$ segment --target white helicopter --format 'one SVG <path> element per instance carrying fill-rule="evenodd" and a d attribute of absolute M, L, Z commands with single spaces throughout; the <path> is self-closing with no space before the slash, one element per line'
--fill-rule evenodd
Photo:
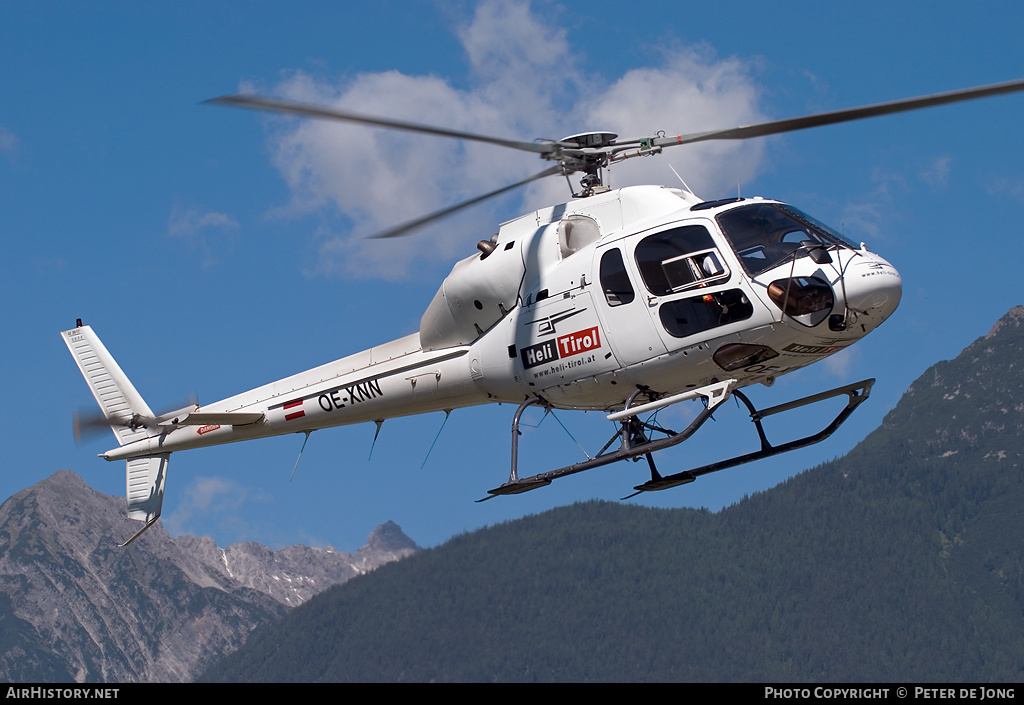
<path fill-rule="evenodd" d="M 753 138 L 1024 90 L 1024 79 L 1006 83 L 816 115 L 690 135 L 656 135 L 624 140 L 609 132 L 581 133 L 556 141 L 521 142 L 254 96 L 226 96 L 210 102 L 490 143 L 536 153 L 555 164 L 529 178 L 381 233 L 377 237 L 397 237 L 466 207 L 544 177 L 582 172 L 581 189 L 570 201 L 504 222 L 495 235 L 478 243 L 478 252 L 456 264 L 423 314 L 419 332 L 211 404 L 196 405 L 158 416 L 150 409 L 90 327 L 81 323 L 62 334 L 103 413 L 96 424 L 112 428 L 120 446 L 99 455 L 106 460 L 126 460 L 128 517 L 146 522 L 124 545 L 136 539 L 160 517 L 169 457 L 175 451 L 292 433 L 365 422 L 380 424 L 391 418 L 497 402 L 519 404 L 512 423 L 511 476 L 484 499 L 536 489 L 557 478 L 621 460 L 647 458 L 651 477 L 634 491 L 660 490 L 694 481 L 701 475 L 823 441 L 867 398 L 874 380 L 865 380 L 758 411 L 740 389 L 756 383 L 771 386 L 776 378 L 835 354 L 870 333 L 893 313 L 901 298 L 901 277 L 889 262 L 790 205 L 772 200 L 738 197 L 704 202 L 687 189 L 641 185 L 613 190 L 602 185 L 602 172 L 609 164 L 697 141 Z M 618 430 L 603 448 L 584 462 L 522 478 L 517 473 L 519 419 L 528 406 L 606 411 Z M 746 405 L 762 445 L 758 451 L 662 477 L 652 454 L 688 439 L 730 395 Z M 767 441 L 761 419 L 844 394 L 848 405 L 820 432 L 775 446 Z M 681 432 L 663 428 L 640 416 L 689 399 L 701 401 L 704 410 Z"/>

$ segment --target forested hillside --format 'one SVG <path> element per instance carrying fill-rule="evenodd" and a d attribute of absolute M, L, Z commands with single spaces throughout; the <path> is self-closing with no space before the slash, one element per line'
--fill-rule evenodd
<path fill-rule="evenodd" d="M 209 680 L 538 681 L 1019 681 L 1024 679 L 1024 444 L 1021 440 L 1024 406 L 1024 309 L 1017 307 L 955 360 L 938 364 L 923 374 L 879 428 L 847 455 L 722 511 L 660 510 L 610 503 L 579 504 L 468 534 L 324 593 L 264 631 L 206 675 Z"/>

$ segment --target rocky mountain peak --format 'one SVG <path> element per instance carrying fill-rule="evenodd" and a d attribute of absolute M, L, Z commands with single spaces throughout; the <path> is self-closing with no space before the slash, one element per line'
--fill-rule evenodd
<path fill-rule="evenodd" d="M 990 331 L 986 336 L 986 340 L 990 339 L 997 335 L 1000 331 L 1011 327 L 1015 328 L 1020 326 L 1024 319 L 1024 306 L 1015 306 L 1006 314 L 996 322 Z"/>
<path fill-rule="evenodd" d="M 1017 306 L 1000 318 L 987 335 L 976 340 L 953 359 L 937 363 L 918 378 L 897 405 L 885 418 L 881 431 L 898 428 L 902 440 L 898 445 L 911 455 L 921 458 L 946 457 L 967 453 L 1016 465 L 1024 451 L 1013 439 L 1024 437 L 1024 375 L 1019 374 L 1024 358 L 1024 307 Z"/>
<path fill-rule="evenodd" d="M 400 552 L 409 550 L 414 551 L 418 548 L 414 542 L 402 532 L 401 527 L 392 521 L 388 521 L 373 529 L 368 538 L 367 546 L 372 549 L 380 551 Z"/>
<path fill-rule="evenodd" d="M 417 546 L 392 521 L 375 528 L 367 545 L 353 555 L 300 545 L 276 550 L 251 542 L 219 548 L 210 537 L 170 537 L 159 523 L 126 549 L 117 545 L 139 528 L 125 517 L 125 499 L 95 492 L 74 472 L 60 471 L 8 499 L 0 508 L 0 631 L 11 637 L 0 641 L 0 676 L 8 681 L 149 682 L 187 681 L 222 656 L 237 649 L 254 629 L 273 621 L 322 590 L 414 552 Z"/>

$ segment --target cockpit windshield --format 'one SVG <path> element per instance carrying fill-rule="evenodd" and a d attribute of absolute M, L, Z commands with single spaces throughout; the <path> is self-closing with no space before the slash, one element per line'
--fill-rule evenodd
<path fill-rule="evenodd" d="M 772 268 L 792 255 L 796 257 L 807 256 L 808 247 L 801 249 L 801 243 L 811 243 L 827 247 L 834 246 L 858 248 L 839 233 L 791 206 L 773 203 L 756 203 L 738 207 L 719 214 L 716 219 L 749 275 L 755 276 Z"/>

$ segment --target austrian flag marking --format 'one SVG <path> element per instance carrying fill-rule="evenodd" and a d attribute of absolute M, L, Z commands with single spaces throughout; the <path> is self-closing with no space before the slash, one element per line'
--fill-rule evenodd
<path fill-rule="evenodd" d="M 285 412 L 285 420 L 291 420 L 304 417 L 305 413 L 302 408 L 303 402 L 303 398 L 284 404 L 283 409 Z M 298 409 L 294 411 L 289 412 L 290 409 Z"/>

